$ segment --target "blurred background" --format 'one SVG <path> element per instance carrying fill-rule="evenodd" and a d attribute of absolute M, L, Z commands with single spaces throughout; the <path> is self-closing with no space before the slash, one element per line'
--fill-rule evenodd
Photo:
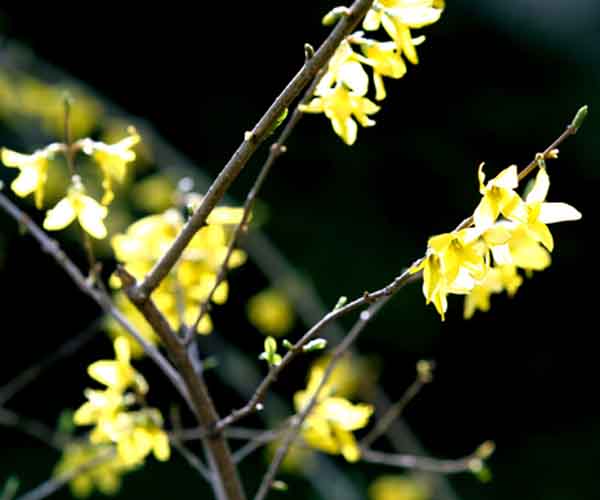
<path fill-rule="evenodd" d="M 215 356 L 220 368 L 208 380 L 215 385 L 220 412 L 241 404 L 261 366 L 238 352 L 261 352 L 263 334 L 246 319 L 245 304 L 255 294 L 274 284 L 300 308 L 288 338 L 297 339 L 320 307 L 332 307 L 342 294 L 351 298 L 384 285 L 424 251 L 428 236 L 448 231 L 472 211 L 479 199 L 476 168 L 484 160 L 489 176 L 514 162 L 522 167 L 559 135 L 581 105 L 589 104 L 591 113 L 580 134 L 563 143 L 559 159 L 549 166 L 552 184 L 548 200 L 568 202 L 584 213 L 582 221 L 553 226 L 556 245 L 552 267 L 526 280 L 514 299 L 493 295 L 491 311 L 463 321 L 461 297 L 452 296 L 446 322 L 441 323 L 433 307 L 426 307 L 418 284 L 404 289 L 389 303 L 357 343 L 373 375 L 392 401 L 400 397 L 413 380 L 415 363 L 422 358 L 436 360 L 435 379 L 406 410 L 399 433 L 408 453 L 416 436 L 428 455 L 449 458 L 465 456 L 489 438 L 498 448 L 489 462 L 493 480 L 484 484 L 469 474 L 453 476 L 435 488 L 432 499 L 597 499 L 595 467 L 600 454 L 600 412 L 596 404 L 595 315 L 598 273 L 594 260 L 597 192 L 600 187 L 599 151 L 595 149 L 599 132 L 600 4 L 593 0 L 479 0 L 451 0 L 440 22 L 416 32 L 428 38 L 418 50 L 421 61 L 400 80 L 387 80 L 388 95 L 372 129 L 360 129 L 356 145 L 348 148 L 334 133 L 323 115 L 306 116 L 297 128 L 262 193 L 254 222 L 260 233 L 247 240 L 250 262 L 231 275 L 232 295 L 227 305 L 214 311 L 215 335 L 200 340 L 201 351 Z M 143 9 L 105 4 L 84 7 L 16 2 L 0 7 L 0 144 L 26 153 L 62 137 L 56 109 L 63 87 L 69 88 L 85 111 L 78 125 L 82 135 L 122 137 L 128 122 L 139 127 L 144 144 L 139 150 L 140 179 L 162 172 L 174 183 L 183 176 L 192 176 L 199 191 L 217 174 L 251 127 L 303 63 L 303 43 L 317 47 L 329 31 L 320 25 L 322 15 L 337 4 L 320 1 L 293 5 L 267 1 L 200 5 L 144 5 Z M 0 369 L 0 387 L 92 325 L 95 332 L 100 311 L 77 291 L 51 260 L 4 215 L 0 214 L 0 263 L 4 341 Z M 84 344 L 74 356 L 63 358 L 7 403 L 5 408 L 54 428 L 62 410 L 79 406 L 89 381 L 84 368 L 92 361 L 111 356 L 111 345 L 101 333 Z M 15 474 L 25 492 L 48 477 L 60 454 L 6 425 L 0 428 L 0 481 Z M 178 456 L 166 465 L 153 463 L 125 478 L 121 498 L 160 497 L 177 492 L 203 492 L 204 485 Z M 367 498 L 367 488 L 379 474 L 399 474 L 397 469 L 360 465 L 347 469 L 340 457 L 327 461 L 322 470 L 351 471 L 332 491 L 290 475 L 291 498 Z M 263 146 L 230 189 L 230 202 L 242 202 L 268 152 Z M 293 392 L 302 386 L 309 361 L 301 361 L 295 372 L 277 385 L 278 403 L 290 404 Z M 157 400 L 177 400 L 148 362 L 142 365 Z M 242 471 L 249 486 L 257 485 L 265 463 L 260 452 L 245 461 Z M 26 85 L 49 110 L 40 114 L 20 106 Z M 86 262 L 78 242 L 67 232 L 58 236 L 77 262 Z M 123 194 L 124 214 L 140 216 L 152 208 Z M 0 178 L 10 183 L 14 172 L 1 168 Z M 31 203 L 18 201 L 29 214 L 37 213 Z M 354 318 L 347 318 L 339 326 L 348 329 Z M 247 421 L 249 427 L 262 425 L 258 418 Z M 67 489 L 52 498 L 70 498 Z M 124 228 L 126 215 L 112 227 Z"/>

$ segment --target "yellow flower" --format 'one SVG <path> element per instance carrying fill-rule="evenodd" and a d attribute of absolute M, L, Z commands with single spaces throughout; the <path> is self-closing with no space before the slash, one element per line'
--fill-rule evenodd
<path fill-rule="evenodd" d="M 366 426 L 373 411 L 373 406 L 365 404 L 354 404 L 343 398 L 330 396 L 333 388 L 328 381 L 320 393 L 316 404 L 303 424 L 302 435 L 304 440 L 313 447 L 331 454 L 342 454 L 348 461 L 355 462 L 360 456 L 360 451 L 352 432 Z M 308 403 L 322 380 L 324 368 L 315 365 L 311 370 L 306 390 L 298 391 L 294 396 L 294 404 L 297 411 L 301 411 Z"/>
<path fill-rule="evenodd" d="M 360 458 L 360 450 L 352 432 L 366 426 L 373 411 L 373 406 L 365 404 L 353 404 L 344 398 L 330 397 L 318 403 L 304 422 L 302 433 L 303 438 L 310 446 L 331 454 L 342 454 L 347 461 L 354 462 Z"/>
<path fill-rule="evenodd" d="M 371 500 L 425 500 L 430 497 L 430 493 L 427 487 L 422 483 L 407 476 L 381 476 L 372 483 L 369 488 L 369 496 Z"/>
<path fill-rule="evenodd" d="M 52 475 L 57 478 L 70 474 L 93 461 L 101 460 L 93 467 L 86 467 L 84 471 L 77 474 L 68 482 L 73 495 L 80 498 L 88 497 L 96 489 L 106 495 L 114 495 L 120 488 L 122 475 L 131 470 L 116 454 L 112 445 L 97 445 L 81 442 L 71 442 L 64 448 L 62 456 Z"/>
<path fill-rule="evenodd" d="M 508 243 L 511 261 L 514 265 L 525 270 L 540 271 L 549 266 L 551 262 L 551 258 L 549 252 L 544 248 L 533 238 L 525 225 L 521 224 L 513 224 L 512 227 L 511 237 Z"/>
<path fill-rule="evenodd" d="M 264 334 L 278 336 L 285 334 L 290 330 L 294 322 L 294 314 L 292 306 L 288 298 L 282 293 L 275 289 L 267 289 L 257 294 L 250 299 L 247 304 L 247 312 L 250 322 Z"/>
<path fill-rule="evenodd" d="M 448 286 L 442 268 L 440 257 L 435 254 L 430 252 L 419 264 L 411 268 L 410 271 L 413 274 L 419 271 L 423 270 L 423 283 L 422 287 L 423 293 L 426 299 L 426 304 L 433 303 L 442 320 L 445 321 L 445 313 L 447 310 L 447 302 Z"/>
<path fill-rule="evenodd" d="M 485 176 L 482 163 L 479 167 L 478 173 L 480 188 L 480 192 L 483 196 L 473 215 L 475 225 L 483 231 L 487 229 L 493 225 L 500 214 L 508 219 L 519 222 L 524 222 L 527 216 L 525 205 L 519 196 L 514 190 L 518 185 L 518 177 L 516 165 L 511 165 L 499 173 L 495 178 L 484 184 Z"/>
<path fill-rule="evenodd" d="M 481 280 L 487 270 L 487 265 L 478 238 L 480 234 L 479 231 L 473 228 L 468 228 L 457 232 L 447 233 L 431 237 L 428 242 L 428 246 L 432 252 L 439 256 L 442 269 L 446 283 L 451 285 L 455 282 L 459 275 L 461 268 L 465 268 L 475 280 Z"/>
<path fill-rule="evenodd" d="M 77 218 L 83 229 L 94 238 L 101 239 L 107 236 L 107 231 L 104 221 L 107 215 L 107 209 L 91 197 L 86 195 L 82 184 L 78 176 L 73 176 L 73 185 L 69 190 L 66 196 L 56 204 L 54 208 L 48 210 L 43 225 L 45 229 L 50 231 L 63 229 L 69 225 Z"/>
<path fill-rule="evenodd" d="M 351 145 L 355 142 L 357 135 L 357 125 L 353 117 L 364 127 L 374 126 L 375 122 L 367 116 L 376 113 L 381 108 L 367 98 L 352 92 L 344 84 L 337 84 L 334 88 L 324 91 L 322 95 L 312 99 L 308 105 L 299 106 L 303 112 L 316 113 L 324 112 L 331 122 L 334 130 L 338 136 L 342 138 L 346 144 Z"/>
<path fill-rule="evenodd" d="M 114 144 L 106 144 L 102 142 L 94 141 L 88 138 L 81 141 L 81 144 L 83 152 L 93 157 L 98 164 L 103 174 L 103 180 L 102 185 L 104 189 L 104 193 L 101 203 L 108 206 L 115 196 L 112 190 L 112 180 L 115 179 L 119 182 L 123 182 L 127 171 L 126 166 L 136 158 L 135 152 L 131 148 L 140 142 L 140 137 L 133 127 L 129 127 L 129 136 Z"/>
<path fill-rule="evenodd" d="M 92 363 L 88 368 L 88 374 L 93 378 L 116 392 L 122 392 L 127 388 L 133 386 L 141 394 L 145 394 L 148 389 L 145 379 L 130 365 L 130 352 L 129 343 L 122 337 L 117 337 L 114 342 L 114 347 L 116 355 L 116 360 L 103 360 Z"/>
<path fill-rule="evenodd" d="M 74 413 L 73 420 L 76 425 L 95 425 L 103 421 L 110 421 L 114 420 L 121 409 L 125 407 L 128 399 L 121 392 L 110 389 L 102 391 L 90 389 L 86 389 L 84 393 L 87 399 Z"/>
<path fill-rule="evenodd" d="M 26 198 L 29 194 L 34 193 L 35 202 L 36 208 L 41 209 L 43 204 L 44 187 L 47 180 L 48 162 L 48 157 L 52 150 L 51 148 L 46 148 L 29 155 L 19 153 L 6 148 L 2 148 L 1 158 L 3 163 L 8 167 L 18 168 L 20 172 L 16 179 L 11 184 L 11 188 L 19 197 Z"/>
<path fill-rule="evenodd" d="M 390 37 L 395 43 L 399 51 L 403 53 L 412 64 L 418 64 L 418 58 L 415 47 L 423 38 L 413 40 L 410 32 L 410 28 L 420 28 L 435 22 L 440 18 L 444 8 L 444 2 L 440 0 L 378 0 L 368 12 L 363 23 L 364 30 L 371 31 L 377 30 L 382 25 Z"/>
<path fill-rule="evenodd" d="M 120 414 L 115 427 L 115 432 L 112 438 L 117 444 L 117 451 L 119 456 L 125 464 L 134 465 L 142 462 L 148 454 L 153 453 L 156 458 L 161 461 L 167 461 L 170 457 L 170 449 L 168 437 L 162 428 L 162 417 L 157 409 L 150 409 L 145 411 L 124 413 Z"/>
<path fill-rule="evenodd" d="M 363 39 L 360 43 L 364 56 L 358 56 L 363 63 L 369 65 L 373 68 L 373 80 L 375 85 L 376 93 L 375 99 L 379 101 L 386 97 L 386 92 L 382 76 L 398 79 L 402 77 L 406 72 L 406 66 L 398 51 L 394 42 L 389 42 L 381 43 Z"/>
<path fill-rule="evenodd" d="M 527 214 L 525 226 L 530 236 L 535 240 L 541 243 L 548 251 L 552 252 L 554 244 L 552 235 L 546 224 L 550 223 L 566 221 L 578 220 L 582 217 L 580 212 L 573 207 L 565 203 L 553 203 L 545 202 L 550 183 L 548 175 L 545 168 L 540 168 L 536 177 L 535 183 L 526 198 L 525 202 Z"/>
<path fill-rule="evenodd" d="M 481 282 L 477 284 L 465 298 L 463 315 L 465 319 L 470 319 L 477 309 L 486 312 L 490 310 L 490 297 L 492 293 L 501 293 L 505 288 L 510 298 L 514 295 L 524 280 L 517 272 L 517 268 L 513 265 L 503 265 L 490 268 L 485 277 Z"/>

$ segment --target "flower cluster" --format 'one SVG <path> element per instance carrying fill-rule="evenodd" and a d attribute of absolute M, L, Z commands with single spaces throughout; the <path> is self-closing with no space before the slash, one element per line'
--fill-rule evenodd
<path fill-rule="evenodd" d="M 216 283 L 218 273 L 226 257 L 232 225 L 239 223 L 242 219 L 243 208 L 217 207 L 208 216 L 206 225 L 195 235 L 170 273 L 153 293 L 153 298 L 175 331 L 184 326 L 193 325 L 198 316 L 201 306 L 208 298 Z M 125 233 L 115 235 L 111 241 L 116 259 L 125 265 L 129 272 L 139 280 L 145 276 L 170 246 L 183 227 L 185 220 L 181 213 L 173 208 L 162 213 L 148 216 L 130 225 Z M 128 317 L 140 318 L 135 324 L 140 324 L 142 334 L 150 340 L 154 338 L 149 327 L 126 300 L 117 297 L 117 301 L 124 305 Z M 222 305 L 228 298 L 228 282 L 224 279 L 217 287 L 212 296 L 212 301 Z M 245 262 L 246 255 L 243 251 L 235 249 L 229 259 L 228 268 L 236 268 Z M 204 314 L 197 327 L 198 333 L 207 334 L 212 331 L 212 322 L 209 314 Z M 110 284 L 117 289 L 120 285 L 119 278 L 113 277 Z M 116 333 L 121 332 L 120 327 L 113 325 Z"/>
<path fill-rule="evenodd" d="M 117 338 L 114 342 L 116 360 L 102 360 L 92 363 L 88 368 L 88 374 L 95 380 L 106 387 L 102 390 L 86 389 L 85 394 L 87 400 L 75 413 L 73 418 L 76 425 L 94 425 L 89 437 L 90 443 L 94 445 L 111 444 L 116 445 L 116 456 L 121 466 L 130 469 L 142 464 L 148 454 L 153 453 L 158 460 L 165 461 L 169 459 L 170 449 L 168 437 L 163 428 L 163 419 L 159 410 L 145 405 L 144 398 L 148 391 L 148 385 L 144 378 L 131 366 L 129 344 L 122 338 Z"/>
<path fill-rule="evenodd" d="M 315 405 L 303 423 L 302 434 L 304 440 L 309 446 L 331 454 L 342 454 L 347 461 L 354 462 L 360 458 L 360 450 L 352 432 L 366 426 L 374 410 L 371 405 L 360 403 L 355 405 L 335 391 L 337 386 L 329 379 L 320 392 Z M 311 369 L 306 389 L 297 392 L 294 396 L 294 404 L 297 411 L 301 411 L 306 406 L 313 396 L 321 383 L 325 371 L 323 363 L 316 363 Z"/>
<path fill-rule="evenodd" d="M 512 297 L 522 283 L 522 278 L 516 270 L 522 269 L 528 272 L 542 270 L 551 264 L 550 254 L 554 246 L 553 238 L 547 224 L 557 222 L 581 219 L 581 214 L 569 204 L 545 202 L 550 183 L 544 161 L 540 161 L 538 173 L 532 186 L 524 200 L 515 190 L 520 182 L 516 165 L 510 166 L 486 183 L 482 164 L 479 168 L 479 182 L 482 198 L 475 210 L 470 226 L 429 238 L 426 256 L 411 268 L 411 273 L 423 270 L 423 290 L 427 303 L 432 302 L 443 320 L 447 309 L 447 294 L 466 294 L 464 316 L 469 319 L 476 309 L 488 311 L 490 294 L 506 290 Z"/>
<path fill-rule="evenodd" d="M 36 207 L 41 210 L 44 205 L 44 194 L 49 175 L 51 162 L 58 153 L 64 154 L 69 162 L 75 153 L 80 151 L 92 158 L 100 170 L 104 192 L 100 202 L 88 194 L 81 176 L 72 171 L 71 182 L 64 197 L 52 208 L 47 211 L 43 226 L 48 231 L 60 230 L 68 226 L 76 219 L 84 230 L 95 239 L 102 239 L 106 237 L 107 231 L 104 221 L 108 213 L 107 207 L 115 197 L 112 188 L 114 179 L 121 183 L 125 177 L 127 164 L 135 159 L 135 153 L 130 149 L 141 140 L 135 129 L 130 129 L 127 137 L 120 141 L 111 145 L 85 138 L 70 145 L 54 143 L 29 155 L 16 152 L 6 148 L 2 149 L 1 158 L 6 167 L 17 168 L 20 172 L 11 185 L 12 190 L 23 199 L 33 193 Z"/>
<path fill-rule="evenodd" d="M 403 57 L 413 64 L 419 63 L 415 47 L 424 41 L 424 37 L 413 38 L 410 30 L 432 24 L 439 19 L 444 8 L 444 0 L 376 0 L 364 20 L 363 27 L 365 31 L 375 31 L 382 27 L 391 40 L 379 41 L 367 38 L 362 31 L 356 32 L 343 41 L 331 59 L 327 71 L 320 81 L 314 92 L 315 97 L 306 105 L 300 106 L 301 111 L 312 113 L 324 113 L 331 121 L 334 130 L 349 146 L 355 142 L 358 128 L 356 121 L 365 128 L 376 124 L 370 117 L 381 108 L 367 97 L 369 82 L 368 74 L 362 65 L 369 66 L 372 70 L 376 101 L 382 101 L 386 96 L 383 77 L 398 79 L 405 75 L 407 69 Z M 324 22 L 329 23 L 345 10 L 338 7 L 325 16 Z M 353 50 L 352 45 L 358 46 L 359 52 Z"/>

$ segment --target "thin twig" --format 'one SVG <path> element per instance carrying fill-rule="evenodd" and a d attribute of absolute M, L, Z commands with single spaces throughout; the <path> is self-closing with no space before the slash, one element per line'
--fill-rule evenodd
<path fill-rule="evenodd" d="M 0 406 L 4 405 L 13 397 L 30 383 L 37 379 L 42 372 L 49 368 L 57 362 L 75 353 L 97 333 L 97 331 L 104 318 L 100 317 L 95 320 L 83 330 L 68 340 L 54 352 L 23 371 L 0 388 Z"/>
<path fill-rule="evenodd" d="M 198 472 L 200 476 L 204 479 L 210 484 L 213 479 L 209 470 L 196 455 L 187 449 L 182 443 L 177 440 L 170 439 L 171 444 L 182 456 L 192 468 Z"/>
<path fill-rule="evenodd" d="M 413 455 L 385 453 L 368 449 L 361 448 L 361 459 L 366 462 L 410 469 L 427 472 L 446 474 L 451 474 L 465 472 L 471 472 L 481 466 L 482 461 L 474 454 L 455 460 L 444 460 L 427 457 L 421 457 Z"/>
<path fill-rule="evenodd" d="M 298 436 L 303 423 L 318 401 L 319 394 L 327 382 L 339 360 L 346 352 L 370 321 L 387 302 L 389 297 L 372 305 L 366 310 L 362 312 L 359 319 L 352 328 L 344 339 L 336 348 L 324 372 L 321 380 L 315 391 L 305 406 L 297 415 L 284 438 L 282 443 L 278 448 L 274 457 L 270 464 L 268 469 L 253 500 L 263 500 L 270 490 L 279 468 L 292 444 Z M 408 274 L 407 270 L 404 274 Z"/>
<path fill-rule="evenodd" d="M 378 439 L 381 435 L 385 434 L 395 420 L 399 418 L 408 404 L 418 395 L 421 390 L 430 380 L 422 375 L 421 373 L 417 373 L 417 377 L 398 401 L 389 407 L 370 432 L 366 434 L 364 438 L 360 442 L 361 447 L 367 448 Z"/>
<path fill-rule="evenodd" d="M 148 297 L 167 275 L 198 230 L 203 227 L 209 214 L 220 200 L 260 145 L 268 136 L 274 125 L 284 112 L 312 80 L 320 69 L 325 66 L 341 42 L 357 25 L 366 14 L 374 0 L 356 0 L 320 47 L 311 58 L 307 60 L 300 70 L 276 99 L 238 148 L 207 191 L 200 204 L 170 247 L 138 286 L 135 292 L 140 298 Z"/>

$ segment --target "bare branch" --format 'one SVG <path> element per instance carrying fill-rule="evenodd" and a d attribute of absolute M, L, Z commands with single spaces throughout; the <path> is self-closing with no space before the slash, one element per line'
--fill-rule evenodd
<path fill-rule="evenodd" d="M 472 472 L 481 468 L 483 462 L 475 453 L 462 458 L 454 460 L 444 460 L 427 457 L 421 457 L 413 455 L 384 453 L 368 449 L 361 448 L 361 459 L 366 462 L 422 471 L 445 474 L 451 474 L 465 472 Z"/>

